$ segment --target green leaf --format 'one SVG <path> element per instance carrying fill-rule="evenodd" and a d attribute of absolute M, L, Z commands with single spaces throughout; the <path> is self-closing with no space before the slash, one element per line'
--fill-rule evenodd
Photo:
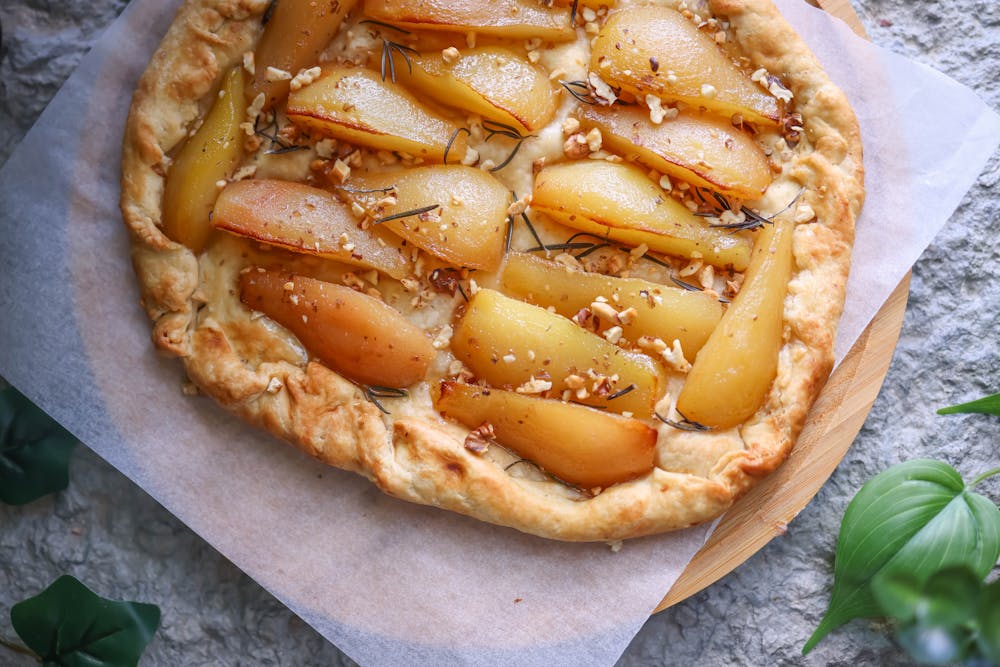
<path fill-rule="evenodd" d="M 1000 394 L 995 394 L 977 400 L 957 405 L 939 409 L 937 413 L 941 415 L 960 413 L 979 413 L 1000 416 Z"/>
<path fill-rule="evenodd" d="M 1000 579 L 987 586 L 982 590 L 977 618 L 979 628 L 978 647 L 983 656 L 994 663 L 1000 666 Z"/>
<path fill-rule="evenodd" d="M 927 626 L 941 626 L 956 627 L 970 623 L 976 614 L 983 581 L 966 566 L 943 569 L 933 574 L 926 582 L 916 612 L 918 622 Z"/>
<path fill-rule="evenodd" d="M 967 489 L 959 474 L 945 463 L 929 460 L 914 460 L 897 465 L 881 473 L 865 484 L 848 506 L 840 530 L 835 560 L 835 578 L 829 607 L 823 619 L 802 650 L 806 654 L 829 632 L 855 618 L 882 616 L 884 612 L 873 591 L 878 588 L 888 599 L 899 592 L 893 586 L 909 575 L 922 587 L 932 574 L 945 567 L 966 565 L 982 580 L 1000 556 L 1000 510 L 988 499 Z"/>
<path fill-rule="evenodd" d="M 98 596 L 72 576 L 62 576 L 39 595 L 14 605 L 10 613 L 13 627 L 25 644 L 42 658 L 44 666 L 79 667 L 124 667 L 137 665 L 139 659 L 159 624 L 161 611 L 155 605 L 132 602 L 113 601 Z"/>
<path fill-rule="evenodd" d="M 12 387 L 0 391 L 0 501 L 12 505 L 21 505 L 66 488 L 69 482 L 68 471 L 69 461 L 76 439 L 35 405 Z"/>
<path fill-rule="evenodd" d="M 900 644 L 914 659 L 923 664 L 938 665 L 945 665 L 964 658 L 967 654 L 973 640 L 970 632 L 963 628 L 947 626 L 929 626 L 917 624 L 901 628 L 897 634 L 897 638 Z"/>

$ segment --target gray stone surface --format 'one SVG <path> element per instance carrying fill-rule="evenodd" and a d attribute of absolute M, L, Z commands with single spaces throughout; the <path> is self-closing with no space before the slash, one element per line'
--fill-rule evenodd
<path fill-rule="evenodd" d="M 937 417 L 934 408 L 1000 390 L 996 380 L 1000 362 L 1000 245 L 996 241 L 1000 163 L 996 154 L 949 224 L 914 269 L 910 299 L 900 343 L 884 387 L 858 440 L 816 500 L 791 524 L 786 535 L 772 542 L 733 574 L 689 600 L 650 619 L 621 659 L 621 665 L 905 665 L 909 662 L 875 622 L 856 621 L 828 638 L 805 660 L 800 649 L 828 602 L 834 541 L 845 506 L 866 478 L 892 464 L 919 455 L 945 459 L 967 476 L 998 465 L 996 419 L 971 416 Z M 14 602 L 35 593 L 63 572 L 72 573 L 108 596 L 154 601 L 164 609 L 163 625 L 142 662 L 147 665 L 336 665 L 352 663 L 125 478 L 83 447 L 74 455 L 70 490 L 23 508 L 0 508 L 0 637 L 11 636 L 6 613 Z M 125 4 L 125 0 L 2 0 L 3 54 L 0 58 L 0 160 L 1 164 L 88 47 Z M 874 41 L 941 70 L 973 88 L 996 109 L 1000 105 L 1000 6 L 993 0 L 853 0 Z M 0 649 L 0 666 L 36 664 Z M 1000 483 L 984 487 L 995 499 L 1000 497 Z"/>

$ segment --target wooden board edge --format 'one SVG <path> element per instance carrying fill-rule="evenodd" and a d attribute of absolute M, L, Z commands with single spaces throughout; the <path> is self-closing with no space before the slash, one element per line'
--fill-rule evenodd
<path fill-rule="evenodd" d="M 835 469 L 860 430 L 880 390 L 894 352 L 905 312 L 909 283 L 908 274 L 900 283 L 833 375 L 815 405 L 805 428 L 787 461 L 775 472 L 738 502 L 723 518 L 713 533 L 654 611 L 659 612 L 700 591 L 732 571 L 775 537 L 784 533 L 789 522 L 808 504 Z"/>

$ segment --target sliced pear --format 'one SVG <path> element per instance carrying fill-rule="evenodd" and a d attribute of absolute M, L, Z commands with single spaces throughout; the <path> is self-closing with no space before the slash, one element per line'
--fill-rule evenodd
<path fill-rule="evenodd" d="M 436 351 L 422 330 L 409 322 L 398 312 L 381 301 L 343 286 L 285 272 L 252 268 L 240 275 L 241 300 L 249 307 L 263 313 L 292 332 L 309 352 L 337 371 L 360 383 L 397 388 L 407 387 L 423 379 L 436 355 Z"/>
<path fill-rule="evenodd" d="M 591 67 L 604 81 L 642 98 L 647 94 L 707 109 L 726 118 L 739 114 L 749 122 L 776 126 L 780 118 L 779 102 L 735 65 L 713 40 L 677 11 L 666 6 L 640 6 L 621 10 L 611 15 L 595 39 L 592 46 Z"/>
<path fill-rule="evenodd" d="M 413 72 L 411 77 L 402 76 L 401 80 L 419 92 L 445 105 L 456 107 L 492 120 L 513 126 L 527 132 L 536 131 L 549 122 L 555 113 L 556 100 L 548 77 L 525 58 L 505 48 L 491 46 L 461 51 L 457 59 L 447 63 L 439 52 L 413 58 Z"/>
<path fill-rule="evenodd" d="M 220 97 L 216 99 L 196 133 L 188 139 L 174 159 L 167 174 L 163 198 L 163 231 L 168 237 L 198 253 L 203 249 L 212 231 L 210 220 L 211 209 L 219 192 L 217 182 L 229 178 L 243 154 L 243 133 L 239 126 L 245 116 L 244 84 L 243 71 L 239 68 L 233 68 L 224 79 Z"/>
<path fill-rule="evenodd" d="M 227 185 L 219 196 L 212 214 L 212 224 L 219 229 L 295 252 L 326 257 L 354 265 L 376 269 L 396 278 L 403 278 L 409 270 L 409 262 L 400 250 L 398 238 L 379 230 L 360 230 L 354 217 L 348 208 L 328 192 L 299 183 L 262 179 L 238 181 Z"/>
<path fill-rule="evenodd" d="M 771 226 L 766 226 L 759 234 L 742 288 L 729 307 L 720 324 L 698 355 L 677 400 L 677 408 L 686 418 L 708 426 L 726 428 L 741 424 L 753 415 L 762 405 L 776 374 L 783 333 L 783 305 L 792 269 L 792 245 L 795 223 L 778 220 Z"/>
<path fill-rule="evenodd" d="M 585 330 L 567 318 L 487 289 L 480 289 L 473 297 L 464 316 L 456 328 L 451 343 L 453 353 L 477 375 L 494 386 L 531 391 L 525 384 L 534 379 L 552 383 L 549 390 L 558 397 L 567 389 L 572 391 L 572 400 L 586 404 L 600 406 L 616 412 L 630 412 L 640 417 L 649 417 L 664 385 L 662 371 L 654 361 L 645 355 L 628 352 L 597 335 Z M 612 400 L 608 397 L 632 385 L 636 388 Z M 609 378 L 608 382 L 601 386 L 601 378 Z"/>
<path fill-rule="evenodd" d="M 692 361 L 722 317 L 723 309 L 718 300 L 706 294 L 632 278 L 620 278 L 570 269 L 563 265 L 524 253 L 511 253 L 505 265 L 501 280 L 506 292 L 544 307 L 551 307 L 561 315 L 571 318 L 584 308 L 588 308 L 599 298 L 607 299 L 608 308 L 628 315 L 617 319 L 600 318 L 599 332 L 621 325 L 626 339 L 634 342 L 642 336 L 661 338 L 670 346 L 675 339 L 679 340 L 686 357 Z"/>
<path fill-rule="evenodd" d="M 734 127 L 728 119 L 692 110 L 685 110 L 672 119 L 665 119 L 659 124 L 653 124 L 646 109 L 637 106 L 613 108 L 587 105 L 579 111 L 579 118 L 584 129 L 597 128 L 602 132 L 604 146 L 629 161 L 637 161 L 650 168 L 677 178 L 690 184 L 744 200 L 754 200 L 760 198 L 772 180 L 770 166 L 762 148 L 746 133 Z"/>
<path fill-rule="evenodd" d="M 357 4 L 357 0 L 318 1 L 314 0 L 281 0 L 276 3 L 255 50 L 255 61 L 254 74 L 250 84 L 248 98 L 252 100 L 262 92 L 265 96 L 265 109 L 269 109 L 284 100 L 289 91 L 290 80 L 282 75 L 275 76 L 275 70 L 295 76 L 303 69 L 318 65 L 320 54 L 337 33 L 345 17 Z"/>
<path fill-rule="evenodd" d="M 323 135 L 378 149 L 400 152 L 440 163 L 457 128 L 449 121 L 437 115 L 405 90 L 389 81 L 383 81 L 378 73 L 366 69 L 343 66 L 329 66 L 318 80 L 290 94 L 286 111 L 288 118 L 300 126 Z"/>
<path fill-rule="evenodd" d="M 352 190 L 382 190 L 393 187 L 396 204 L 378 204 L 386 200 L 385 193 L 345 192 L 346 196 L 360 202 L 376 220 L 437 204 L 438 208 L 420 214 L 387 221 L 376 226 L 387 228 L 415 245 L 455 266 L 496 271 L 503 259 L 507 209 L 511 198 L 510 192 L 490 174 L 482 170 L 460 165 L 440 165 L 369 175 L 352 182 Z"/>
<path fill-rule="evenodd" d="M 534 398 L 512 392 L 444 381 L 435 400 L 435 407 L 443 414 L 475 429 L 487 421 L 493 428 L 497 441 L 562 480 L 585 488 L 606 487 L 642 476 L 653 469 L 657 434 L 653 428 L 637 420 L 559 401 Z"/>
<path fill-rule="evenodd" d="M 570 21 L 569 9 L 546 7 L 536 0 L 418 0 L 365 0 L 365 13 L 372 18 L 402 27 L 436 31 L 472 32 L 518 40 L 537 37 L 549 41 L 569 41 L 575 39 L 576 33 Z"/>
<path fill-rule="evenodd" d="M 544 167 L 536 176 L 531 208 L 566 226 L 635 246 L 643 244 L 656 251 L 690 258 L 699 255 L 707 262 L 721 268 L 731 267 L 739 272 L 745 269 L 750 255 L 750 242 L 744 236 L 709 226 L 677 201 L 670 197 L 639 168 L 631 165 L 600 160 L 583 160 Z"/>

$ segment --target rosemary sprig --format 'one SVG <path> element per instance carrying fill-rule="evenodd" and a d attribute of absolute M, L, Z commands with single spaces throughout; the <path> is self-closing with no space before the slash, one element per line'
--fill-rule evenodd
<path fill-rule="evenodd" d="M 375 225 L 394 220 L 415 216 L 440 208 L 440 204 L 433 204 L 397 213 L 376 219 L 371 223 Z"/>
<path fill-rule="evenodd" d="M 579 0 L 573 0 L 571 11 L 571 26 L 575 26 L 578 9 Z"/>
<path fill-rule="evenodd" d="M 581 80 L 567 81 L 560 80 L 559 82 L 567 92 L 580 102 L 584 104 L 593 105 L 599 104 L 594 97 L 590 88 L 586 81 Z"/>
<path fill-rule="evenodd" d="M 704 290 L 702 288 L 682 280 L 674 276 L 671 276 L 671 280 L 678 286 L 685 290 L 689 291 L 700 292 Z"/>
<path fill-rule="evenodd" d="M 710 431 L 711 427 L 699 423 L 688 419 L 681 414 L 682 419 L 678 421 L 671 420 L 662 416 L 658 412 L 654 412 L 655 417 L 662 422 L 670 426 L 679 430 L 691 432 L 701 432 Z"/>
<path fill-rule="evenodd" d="M 530 138 L 534 135 L 522 135 L 519 130 L 512 126 L 487 119 L 482 120 L 482 127 L 487 133 L 485 141 L 488 142 L 496 136 L 502 136 L 516 140 L 517 142 L 512 151 L 501 163 L 490 169 L 490 172 L 496 172 L 507 166 L 515 157 L 526 139 Z"/>
<path fill-rule="evenodd" d="M 266 26 L 271 19 L 276 8 L 277 2 L 279 0 L 270 0 L 270 1 L 263 14 L 261 20 L 261 25 Z"/>
<path fill-rule="evenodd" d="M 396 54 L 402 56 L 408 67 L 410 74 L 412 74 L 413 66 L 411 55 L 419 56 L 420 54 L 417 50 L 402 44 L 383 38 L 383 42 L 381 58 L 381 78 L 383 82 L 386 78 L 387 68 L 393 84 L 396 82 L 396 67 L 394 58 Z"/>
<path fill-rule="evenodd" d="M 453 132 L 446 145 L 443 158 L 443 163 L 448 164 L 448 155 L 459 135 L 464 132 L 471 137 L 471 133 L 469 129 L 464 127 L 459 127 Z"/>
<path fill-rule="evenodd" d="M 353 194 L 363 194 L 386 193 L 393 192 L 396 188 L 395 184 L 384 188 L 364 189 L 355 188 L 343 185 L 335 185 L 333 188 Z"/>
<path fill-rule="evenodd" d="M 262 128 L 259 127 L 260 119 L 259 115 L 254 121 L 254 134 L 270 141 L 270 149 L 264 153 L 270 155 L 281 154 L 301 150 L 307 150 L 309 146 L 288 143 L 280 136 L 281 128 L 278 124 L 277 120 L 273 119 L 268 125 Z M 280 148 L 274 149 L 275 144 Z"/>
<path fill-rule="evenodd" d="M 522 212 L 520 216 L 526 225 L 535 241 L 544 248 L 544 245 L 534 226 L 526 212 Z M 513 228 L 515 223 L 514 216 L 508 216 L 508 226 L 507 237 L 505 240 L 506 251 L 509 251 L 511 238 L 513 233 Z M 514 191 L 510 191 L 514 202 L 518 201 L 518 194 Z"/>
<path fill-rule="evenodd" d="M 505 257 L 509 254 L 512 240 L 514 225 L 514 221 L 513 216 L 507 216 L 507 223 L 505 235 L 505 242 L 504 253 Z"/>
<path fill-rule="evenodd" d="M 633 383 L 622 389 L 615 392 L 607 397 L 608 401 L 614 400 L 631 392 L 638 387 Z"/>
<path fill-rule="evenodd" d="M 408 392 L 402 389 L 382 386 L 378 385 L 361 385 L 362 390 L 367 400 L 371 402 L 383 413 L 387 415 L 391 414 L 377 399 L 404 398 L 408 396 Z"/>
<path fill-rule="evenodd" d="M 411 31 L 393 25 L 388 23 L 372 19 L 366 19 L 359 22 L 359 24 L 369 24 L 379 26 L 379 27 L 391 29 L 407 35 L 412 34 Z"/>
<path fill-rule="evenodd" d="M 740 210 L 746 218 L 743 222 L 720 224 L 709 224 L 710 228 L 726 229 L 734 232 L 745 230 L 756 230 L 767 224 L 773 224 L 775 218 L 790 209 L 800 198 L 804 190 L 800 189 L 793 199 L 782 209 L 770 217 L 763 216 L 749 208 L 741 205 Z M 732 204 L 720 194 L 713 192 L 712 196 L 723 210 L 710 211 L 698 215 L 714 217 L 725 211 L 733 211 Z"/>

